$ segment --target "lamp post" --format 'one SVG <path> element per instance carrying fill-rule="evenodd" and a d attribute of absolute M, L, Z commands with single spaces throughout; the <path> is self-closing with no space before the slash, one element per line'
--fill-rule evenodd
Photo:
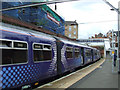
<path fill-rule="evenodd" d="M 120 30 L 119 24 L 120 26 L 119 20 L 120 16 L 119 15 L 120 15 L 119 6 L 118 4 L 118 10 L 117 8 L 118 13 L 117 11 L 118 15 L 118 28 L 117 39 L 118 46 L 117 44 L 118 48 L 117 57 L 119 67 L 118 65 L 118 72 L 120 75 L 120 54 L 119 49 L 120 51 L 120 45 L 119 47 L 120 43 L 120 33 L 118 32 L 120 32 L 119 28 Z M 113 11 L 114 11 L 114 9 L 110 9 Z"/>
<path fill-rule="evenodd" d="M 119 44 L 120 37 L 119 32 L 119 27 L 120 29 L 119 24 L 120 26 L 119 19 L 120 17 L 119 16 L 120 12 L 118 12 L 118 57 L 119 67 L 118 73 L 120 74 L 120 60 L 119 49 L 120 51 L 119 47 L 120 49 Z M 118 7 L 118 11 L 119 11 L 119 5 Z"/>
<path fill-rule="evenodd" d="M 120 16 L 119 18 L 120 13 L 119 9 L 120 1 L 118 4 L 118 9 L 116 8 L 111 4 L 107 1 L 106 0 L 102 0 L 113 9 L 110 10 L 114 10 L 118 13 L 118 51 L 117 55 L 118 59 L 117 57 L 119 67 L 118 65 L 118 72 L 120 75 L 120 57 L 119 52 L 120 48 L 119 50 L 120 46 L 119 48 L 119 42 L 120 38 L 119 37 L 120 37 L 119 32 L 119 27 L 120 29 L 119 24 L 120 26 L 119 20 Z"/>

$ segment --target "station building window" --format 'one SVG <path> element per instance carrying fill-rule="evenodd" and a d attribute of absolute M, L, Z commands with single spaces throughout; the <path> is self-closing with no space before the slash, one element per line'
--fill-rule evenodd
<path fill-rule="evenodd" d="M 71 37 L 71 34 L 69 34 L 69 37 Z"/>
<path fill-rule="evenodd" d="M 66 47 L 66 58 L 68 59 L 73 58 L 73 47 Z"/>
<path fill-rule="evenodd" d="M 74 28 L 76 28 L 76 25 L 74 25 Z"/>
<path fill-rule="evenodd" d="M 74 31 L 74 35 L 76 35 L 76 31 Z"/>
<path fill-rule="evenodd" d="M 71 32 L 71 26 L 69 26 L 69 32 Z"/>
<path fill-rule="evenodd" d="M 52 60 L 52 52 L 51 45 L 37 44 L 33 44 L 33 51 L 34 57 L 34 61 L 43 61 Z"/>
<path fill-rule="evenodd" d="M 2 63 L 1 61 L 0 65 L 12 64 L 25 63 L 27 62 L 27 57 L 28 55 L 27 50 L 28 52 L 28 47 L 27 42 L 16 41 L 4 40 L 0 40 L 0 53 L 2 56 Z"/>

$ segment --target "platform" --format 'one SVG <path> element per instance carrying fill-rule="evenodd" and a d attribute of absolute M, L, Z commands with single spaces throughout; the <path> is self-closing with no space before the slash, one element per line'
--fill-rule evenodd
<path fill-rule="evenodd" d="M 118 66 L 118 64 L 115 68 L 112 63 L 113 63 L 111 58 L 109 57 L 111 56 L 108 56 L 105 61 L 101 66 L 102 67 L 98 68 L 88 75 L 71 86 L 70 85 L 69 89 L 72 88 L 103 88 L 114 90 L 118 90 L 119 86 L 120 88 L 119 78 L 120 74 L 119 76 L 117 70 Z"/>
<path fill-rule="evenodd" d="M 77 71 L 77 72 L 72 73 L 66 76 L 54 81 L 39 87 L 36 89 L 34 90 L 40 90 L 42 88 L 48 88 L 52 89 L 53 88 L 57 89 L 60 88 L 68 90 L 71 89 L 78 89 L 82 90 L 87 89 L 87 90 L 91 88 L 92 89 L 94 90 L 96 88 L 101 90 L 100 88 L 107 90 L 118 90 L 119 85 L 117 84 L 119 84 L 118 79 L 119 79 L 118 77 L 117 68 L 118 68 L 117 66 L 115 67 L 112 66 L 112 59 L 109 57 L 105 58 L 107 59 L 102 59 L 99 61 L 91 65 L 87 66 L 87 67 Z"/>

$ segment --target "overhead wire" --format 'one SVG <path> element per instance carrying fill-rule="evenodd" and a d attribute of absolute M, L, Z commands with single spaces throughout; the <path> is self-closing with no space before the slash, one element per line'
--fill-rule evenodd
<path fill-rule="evenodd" d="M 105 21 L 99 21 L 93 22 L 89 22 L 77 23 L 80 24 L 89 24 L 100 23 L 113 22 L 115 21 L 116 22 L 119 20 L 107 20 Z"/>
<path fill-rule="evenodd" d="M 15 6 L 13 7 L 2 9 L 0 9 L 0 12 L 3 11 L 11 10 L 16 9 L 24 8 L 28 7 L 37 6 L 48 4 L 53 4 L 66 2 L 77 1 L 81 1 L 79 0 L 56 0 L 52 1 L 48 1 L 44 2 L 34 3 L 26 5 Z M 2 3 L 2 0 L 1 1 Z"/>

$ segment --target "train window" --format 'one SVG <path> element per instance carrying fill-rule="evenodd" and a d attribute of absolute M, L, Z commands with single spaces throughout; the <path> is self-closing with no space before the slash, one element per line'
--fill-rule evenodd
<path fill-rule="evenodd" d="M 19 48 L 15 48 L 13 47 L 8 49 L 8 48 L 2 48 L 0 49 L 0 52 L 2 52 L 2 63 L 0 64 L 5 65 L 5 64 L 17 64 L 17 63 L 24 63 L 27 62 L 27 56 L 29 56 L 27 55 L 27 43 L 25 43 L 26 44 L 25 47 L 26 47 L 26 49 L 20 49 L 20 48 L 23 48 L 21 47 L 22 45 Z M 18 43 L 21 43 L 21 42 L 18 42 Z M 24 47 L 24 44 L 23 47 Z M 12 42 L 12 41 L 11 41 Z M 12 43 L 13 44 L 13 43 Z M 12 46 L 12 45 L 11 46 Z"/>
<path fill-rule="evenodd" d="M 94 53 L 95 57 L 97 54 L 96 50 Z"/>
<path fill-rule="evenodd" d="M 33 48 L 34 57 L 34 61 L 43 61 L 52 60 L 52 55 L 51 46 L 49 45 L 35 44 L 34 45 L 34 50 Z"/>
<path fill-rule="evenodd" d="M 52 60 L 52 54 L 51 45 L 44 45 L 43 54 L 43 60 Z"/>
<path fill-rule="evenodd" d="M 43 49 L 43 45 L 39 44 L 34 44 L 34 49 Z"/>
<path fill-rule="evenodd" d="M 91 57 L 89 56 L 93 55 L 91 53 L 91 49 L 86 49 L 85 52 L 85 56 Z"/>
<path fill-rule="evenodd" d="M 23 42 L 14 42 L 14 48 L 22 48 L 20 49 L 24 48 L 27 48 L 27 43 Z"/>
<path fill-rule="evenodd" d="M 41 44 L 33 44 L 33 51 L 34 57 L 34 61 L 42 61 L 43 59 L 43 50 L 42 52 L 43 48 L 43 45 Z"/>
<path fill-rule="evenodd" d="M 75 48 L 75 58 L 78 58 L 80 55 L 80 49 L 79 48 Z"/>
<path fill-rule="evenodd" d="M 50 50 L 51 48 L 51 46 L 49 45 L 44 45 L 44 50 Z"/>
<path fill-rule="evenodd" d="M 43 59 L 42 50 L 33 50 L 34 54 L 34 61 L 42 61 Z"/>
<path fill-rule="evenodd" d="M 11 47 L 12 49 L 12 41 L 10 41 L 0 40 L 0 47 L 4 48 L 2 47 L 10 48 Z"/>
<path fill-rule="evenodd" d="M 67 47 L 66 50 L 66 58 L 73 58 L 73 48 L 71 47 Z"/>
<path fill-rule="evenodd" d="M 52 51 L 45 51 L 44 49 L 43 54 L 43 60 L 52 60 Z"/>

